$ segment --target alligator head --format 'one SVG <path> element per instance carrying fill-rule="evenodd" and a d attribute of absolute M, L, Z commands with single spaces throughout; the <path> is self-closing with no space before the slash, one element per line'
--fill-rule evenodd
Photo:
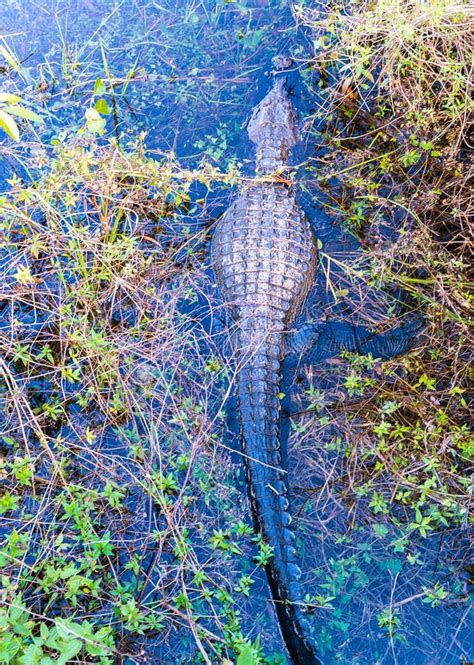
<path fill-rule="evenodd" d="M 293 105 L 289 99 L 284 77 L 277 76 L 272 89 L 254 109 L 247 126 L 248 134 L 251 140 L 256 146 L 256 162 L 257 172 L 261 174 L 271 174 L 284 165 L 291 149 L 298 140 L 298 132 L 296 112 Z M 277 71 L 286 69 L 292 64 L 292 60 L 283 56 L 279 56 L 272 61 Z M 274 72 L 278 75 L 278 71 Z"/>

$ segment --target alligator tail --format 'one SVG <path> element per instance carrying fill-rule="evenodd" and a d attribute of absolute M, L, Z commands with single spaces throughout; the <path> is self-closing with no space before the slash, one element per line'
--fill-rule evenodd
<path fill-rule="evenodd" d="M 237 383 L 237 389 L 245 464 L 251 505 L 256 528 L 263 536 L 264 540 L 273 546 L 273 555 L 266 570 L 282 633 L 292 662 L 296 665 L 316 665 L 320 663 L 316 654 L 316 643 L 310 632 L 310 626 L 302 599 L 300 580 L 301 572 L 296 561 L 296 551 L 294 547 L 294 534 L 290 528 L 291 519 L 288 510 L 287 490 L 282 468 L 278 425 L 280 408 L 279 392 L 280 378 L 280 351 L 277 344 L 265 344 L 265 349 L 256 352 L 245 362 L 241 362 Z"/>

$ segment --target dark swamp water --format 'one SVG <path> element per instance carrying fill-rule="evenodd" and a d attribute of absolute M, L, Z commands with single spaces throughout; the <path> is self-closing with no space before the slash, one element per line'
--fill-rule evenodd
<path fill-rule="evenodd" d="M 252 154 L 244 134 L 244 121 L 269 84 L 265 73 L 276 52 L 291 53 L 301 65 L 301 74 L 295 78 L 294 101 L 303 116 L 318 109 L 318 99 L 305 84 L 313 75 L 303 66 L 313 47 L 310 34 L 297 27 L 287 2 L 259 0 L 236 2 L 127 0 L 117 4 L 103 0 L 51 1 L 6 0 L 0 8 L 0 29 L 22 63 L 25 94 L 43 80 L 42 102 L 48 113 L 46 124 L 38 131 L 44 144 L 84 125 L 84 112 L 90 103 L 96 78 L 106 78 L 106 71 L 121 82 L 107 118 L 107 136 L 116 137 L 124 147 L 140 132 L 149 151 L 174 152 L 182 166 L 193 169 L 205 160 L 223 171 L 234 161 L 248 174 L 252 171 Z M 466 583 L 461 572 L 466 549 L 466 530 L 435 533 L 402 546 L 394 524 L 369 521 L 363 510 L 356 521 L 341 497 L 332 494 L 328 477 L 341 462 L 342 448 L 330 443 L 338 440 L 337 423 L 320 431 L 328 450 L 321 451 L 296 418 L 289 446 L 289 470 L 305 584 L 311 597 L 319 597 L 312 621 L 319 640 L 323 663 L 386 663 L 455 664 L 468 661 L 473 642 L 464 603 L 422 603 L 422 588 L 433 588 L 437 582 L 461 597 Z M 239 598 L 242 633 L 254 641 L 258 634 L 269 664 L 286 662 L 263 574 L 251 565 L 251 545 L 244 550 L 249 560 L 232 560 L 215 573 L 235 587 L 243 572 L 254 576 L 250 597 Z M 331 266 L 331 290 L 326 285 L 327 274 L 320 273 L 306 318 L 327 311 L 358 323 L 361 310 L 373 321 L 380 320 L 389 307 L 397 307 L 397 293 L 376 295 L 360 280 L 349 282 L 342 269 Z M 158 605 L 156 589 L 173 583 L 162 577 L 158 583 L 152 578 L 159 551 L 145 533 L 149 527 L 162 528 L 152 506 L 136 487 L 125 500 L 131 516 L 120 535 L 124 538 L 122 584 L 133 582 L 133 567 L 126 564 L 142 554 L 148 580 L 139 596 L 150 612 Z M 180 663 L 203 662 L 185 619 L 182 629 L 156 635 L 152 629 L 142 635 L 122 634 L 123 663 Z M 202 512 L 217 531 L 245 516 L 246 504 L 238 453 L 231 454 L 220 472 L 219 481 L 229 486 L 228 495 L 203 501 Z M 326 254 L 342 261 L 361 252 L 356 241 L 325 213 L 325 197 L 315 189 L 301 196 Z M 120 430 L 106 428 L 97 444 L 106 464 L 128 483 L 138 473 L 127 453 L 129 443 L 122 433 L 133 426 L 127 422 Z M 183 223 L 192 228 L 209 222 L 227 207 L 234 192 L 229 186 L 207 194 L 206 220 L 191 208 Z M 292 157 L 295 164 L 324 150 L 315 125 Z M 56 425 L 56 430 L 72 447 L 89 424 L 71 412 L 71 421 Z M 206 330 L 214 333 L 205 295 L 183 308 Z M 337 391 L 337 377 L 329 363 L 310 379 L 313 388 Z M 198 559 L 208 557 L 203 531 L 193 521 L 186 525 Z M 401 627 L 392 640 L 381 620 L 382 612 L 393 605 Z M 10 156 L 1 166 L 2 188 L 14 171 L 27 178 Z M 146 432 L 146 410 L 155 404 L 150 400 L 140 424 L 135 426 L 134 443 L 154 432 Z M 92 446 L 82 457 L 83 468 L 93 473 L 97 459 Z M 113 615 L 111 598 L 96 613 L 105 624 Z M 206 368 L 197 358 L 190 372 L 197 384 Z M 160 565 L 173 569 L 173 552 L 160 552 Z M 301 399 L 309 378 L 302 375 L 300 385 L 288 389 Z M 212 632 L 219 624 L 210 612 L 203 624 Z M 206 351 L 208 356 L 222 346 L 218 322 L 214 348 Z M 9 311 L 2 310 L 2 335 L 10 324 Z M 345 289 L 349 295 L 342 303 L 333 293 Z M 303 184 L 311 175 L 311 166 L 300 173 Z M 35 389 L 36 397 L 49 386 L 39 382 Z M 219 409 L 219 398 L 208 409 Z M 204 469 L 195 483 L 204 482 Z M 202 197 L 198 187 L 192 195 Z M 231 449 L 236 444 L 225 438 Z"/>

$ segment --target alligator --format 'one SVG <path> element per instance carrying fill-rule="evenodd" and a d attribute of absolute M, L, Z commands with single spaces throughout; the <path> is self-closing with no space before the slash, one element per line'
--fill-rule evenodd
<path fill-rule="evenodd" d="M 285 72 L 292 62 L 280 55 L 274 61 L 274 81 L 270 90 L 253 111 L 246 130 L 256 150 L 256 176 L 241 189 L 238 197 L 217 222 L 211 245 L 211 259 L 219 292 L 232 323 L 231 339 L 236 368 L 236 390 L 240 431 L 250 503 L 256 529 L 273 548 L 273 554 L 266 569 L 269 584 L 283 638 L 292 662 L 298 665 L 320 664 L 316 640 L 312 632 L 303 596 L 287 495 L 287 484 L 282 464 L 280 434 L 282 362 L 285 357 L 294 362 L 316 362 L 339 353 L 343 349 L 388 356 L 407 351 L 414 337 L 395 330 L 390 336 L 372 336 L 360 326 L 323 322 L 305 325 L 290 338 L 290 330 L 314 282 L 317 266 L 317 243 L 312 227 L 297 201 L 291 183 L 282 176 L 290 151 L 298 140 L 297 113 L 289 97 Z"/>

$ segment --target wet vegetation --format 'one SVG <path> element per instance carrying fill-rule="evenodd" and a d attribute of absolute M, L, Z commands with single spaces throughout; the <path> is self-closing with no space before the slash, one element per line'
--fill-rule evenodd
<path fill-rule="evenodd" d="M 305 122 L 311 153 L 297 171 L 304 189 L 319 197 L 329 218 L 358 238 L 363 250 L 350 257 L 321 248 L 320 264 L 335 319 L 352 295 L 352 287 L 363 282 L 390 303 L 383 317 L 370 297 L 360 299 L 360 317 L 378 330 L 396 320 L 401 302 L 424 315 L 427 324 L 418 346 L 407 355 L 386 362 L 350 354 L 316 368 L 301 368 L 288 390 L 299 409 L 291 419 L 289 477 L 308 605 L 324 663 L 460 662 L 471 660 L 468 540 L 473 443 L 468 427 L 471 347 L 469 261 L 472 239 L 471 142 L 472 18 L 466 4 L 378 1 L 294 6 L 290 15 L 280 2 L 265 10 L 253 3 L 183 3 L 175 13 L 145 5 L 135 22 L 112 3 L 79 2 L 80 21 L 61 35 L 59 50 L 45 50 L 37 68 L 15 52 L 15 37 L 5 33 L 0 42 L 0 153 L 4 181 L 0 201 L 0 435 L 2 490 L 0 498 L 0 663 L 219 663 L 245 665 L 286 663 L 262 570 L 273 551 L 251 528 L 240 459 L 226 433 L 225 404 L 231 390 L 234 372 L 207 252 L 212 223 L 232 197 L 232 188 L 248 178 L 246 160 L 236 159 L 238 138 L 262 59 L 275 51 L 275 34 L 303 33 L 305 38 L 289 44 L 315 107 Z M 161 60 L 152 27 L 158 18 L 167 47 L 182 46 Z M 230 54 L 216 79 L 213 62 L 224 47 Z M 172 108 L 181 116 L 182 132 L 166 125 Z M 26 21 L 25 5 L 10 1 L 7 9 Z"/>
<path fill-rule="evenodd" d="M 306 10 L 297 13 L 314 31 L 316 47 L 314 62 L 320 73 L 321 108 L 315 116 L 325 119 L 318 138 L 328 151 L 313 163 L 314 179 L 327 194 L 329 213 L 359 238 L 365 250 L 362 256 L 344 265 L 349 279 L 363 276 L 369 284 L 407 300 L 426 315 L 426 335 L 414 352 L 383 364 L 354 355 L 334 371 L 340 372 L 344 395 L 313 392 L 311 372 L 305 377 L 312 405 L 298 429 L 299 448 L 333 430 L 336 412 L 339 438 L 319 454 L 326 469 L 324 490 L 311 499 L 315 514 L 330 496 L 338 495 L 347 503 L 352 525 L 369 519 L 377 541 L 392 541 L 392 603 L 376 613 L 377 622 L 392 643 L 392 657 L 396 661 L 397 644 L 410 639 L 420 605 L 463 604 L 470 610 L 464 574 L 469 573 L 467 551 L 451 551 L 446 568 L 436 568 L 431 582 L 395 601 L 398 585 L 403 586 L 403 561 L 415 568 L 423 565 L 423 549 L 435 533 L 456 534 L 461 541 L 470 517 L 473 440 L 468 424 L 470 408 L 468 393 L 472 370 L 470 253 L 472 249 L 472 163 L 468 157 L 472 144 L 472 51 L 474 40 L 471 17 L 465 6 L 442 1 L 426 4 L 383 1 L 356 4 L 347 15 L 338 3 L 331 3 L 329 11 Z M 332 603 L 344 611 L 348 580 L 360 574 L 351 556 L 333 563 L 342 571 L 342 584 L 332 584 Z M 372 545 L 353 536 L 352 529 L 342 535 L 327 533 L 327 538 L 344 539 L 373 558 Z M 334 466 L 328 469 L 328 454 L 335 458 Z M 363 312 L 370 323 L 370 307 Z"/>

